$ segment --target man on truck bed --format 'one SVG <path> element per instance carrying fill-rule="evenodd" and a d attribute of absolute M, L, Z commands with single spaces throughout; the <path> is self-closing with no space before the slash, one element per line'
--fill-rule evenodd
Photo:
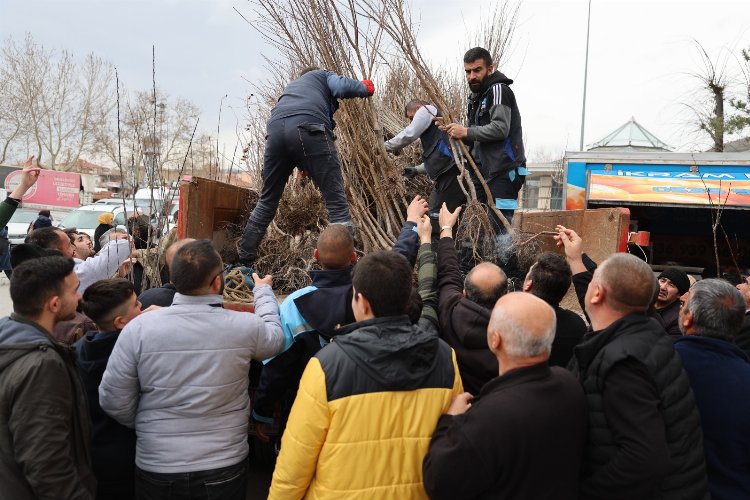
<path fill-rule="evenodd" d="M 493 204 L 510 222 L 518 206 L 517 197 L 527 174 L 526 161 L 522 136 L 521 118 L 514 94 L 510 87 L 513 81 L 494 68 L 491 54 L 485 48 L 475 47 L 466 52 L 464 56 L 464 68 L 471 92 L 467 112 L 468 128 L 454 122 L 440 127 L 453 138 L 466 141 L 494 200 L 486 200 L 483 189 L 477 188 L 477 195 L 481 201 Z"/>
<path fill-rule="evenodd" d="M 371 97 L 374 92 L 374 84 L 368 80 L 359 81 L 337 75 L 327 70 L 311 67 L 303 70 L 298 78 L 287 85 L 272 112 L 268 122 L 262 176 L 263 184 L 259 200 L 250 217 L 240 242 L 239 258 L 240 264 L 250 267 L 254 264 L 258 247 L 262 241 L 268 226 L 274 217 L 287 180 L 295 167 L 308 173 L 321 192 L 325 202 L 330 222 L 352 227 L 351 216 L 345 194 L 343 180 L 333 132 L 335 125 L 333 115 L 339 106 L 338 98 Z"/>

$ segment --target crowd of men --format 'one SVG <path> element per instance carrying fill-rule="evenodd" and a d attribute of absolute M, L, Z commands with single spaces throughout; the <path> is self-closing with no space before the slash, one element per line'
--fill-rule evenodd
<path fill-rule="evenodd" d="M 312 498 L 731 499 L 750 497 L 750 280 L 736 286 L 715 278 L 695 282 L 675 267 L 655 275 L 650 266 L 633 255 L 618 253 L 597 264 L 584 254 L 584 240 L 571 228 L 556 227 L 558 253 L 541 253 L 513 292 L 501 266 L 481 261 L 463 276 L 454 238 L 462 207 L 433 193 L 428 200 L 417 196 L 406 209 L 406 221 L 392 249 L 357 257 L 348 223 L 333 223 L 321 232 L 313 255 L 321 267 L 311 271 L 311 285 L 291 294 L 279 305 L 271 286 L 273 277 L 253 274 L 254 313 L 223 309 L 224 263 L 210 240 L 178 240 L 167 249 L 168 283 L 138 294 L 131 281 L 113 276 L 131 261 L 132 235 L 113 230 L 97 254 L 87 237 L 50 226 L 36 229 L 12 253 L 14 268 L 9 286 L 14 312 L 0 321 L 0 495 L 4 498 L 139 499 L 246 498 L 249 462 L 248 426 L 279 425 L 283 432 L 268 498 Z M 483 58 L 467 54 L 467 77 L 474 93 L 495 92 L 473 103 L 479 121 L 496 117 L 511 123 L 518 112 L 504 76 L 485 79 L 476 73 L 495 74 Z M 311 73 L 324 93 L 339 87 L 340 97 L 371 92 L 317 69 Z M 471 130 L 489 124 L 473 123 L 466 131 L 451 123 L 421 132 L 483 142 L 490 130 Z M 19 189 L 0 204 L 0 227 L 40 171 L 29 164 L 24 168 Z M 502 201 L 523 173 L 517 162 L 492 179 L 495 196 Z M 289 142 L 304 129 L 307 145 L 329 140 L 287 112 L 278 117 L 290 126 Z M 249 226 L 252 239 L 245 255 L 251 255 L 269 217 L 262 207 Z M 586 319 L 559 305 L 572 284 Z M 251 361 L 264 363 L 254 400 L 248 392 Z M 406 108 L 418 120 L 428 103 Z M 440 170 L 426 157 L 426 168 L 439 180 Z M 485 148 L 483 161 L 491 163 L 495 149 Z M 269 187 L 269 199 L 274 210 L 275 188 Z"/>

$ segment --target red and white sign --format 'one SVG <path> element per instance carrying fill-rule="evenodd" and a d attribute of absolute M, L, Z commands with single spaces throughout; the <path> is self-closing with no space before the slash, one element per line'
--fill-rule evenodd
<path fill-rule="evenodd" d="M 22 200 L 24 204 L 36 205 L 48 207 L 65 207 L 76 208 L 80 206 L 79 194 L 81 185 L 80 174 L 42 169 L 35 185 L 27 191 Z M 5 180 L 5 188 L 9 193 L 20 183 L 21 169 L 8 174 Z"/>

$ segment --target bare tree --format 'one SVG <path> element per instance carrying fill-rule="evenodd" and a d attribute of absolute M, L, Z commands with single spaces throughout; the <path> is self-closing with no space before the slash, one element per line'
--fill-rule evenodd
<path fill-rule="evenodd" d="M 4 157 L 10 150 L 19 151 L 25 143 L 34 149 L 39 161 L 59 170 L 68 170 L 74 166 L 83 153 L 95 152 L 98 132 L 104 124 L 107 115 L 114 107 L 113 69 L 110 64 L 91 54 L 86 57 L 82 64 L 78 64 L 70 52 L 64 51 L 57 53 L 36 43 L 30 33 L 20 44 L 10 37 L 3 46 L 0 56 L 0 79 L 2 83 L 3 117 L 16 117 L 4 123 L 2 132 Z"/>
<path fill-rule="evenodd" d="M 702 69 L 690 75 L 700 83 L 699 91 L 693 94 L 691 102 L 685 104 L 693 112 L 696 125 L 699 130 L 708 134 L 713 143 L 712 151 L 720 152 L 724 151 L 724 138 L 727 127 L 724 106 L 728 87 L 727 68 L 732 53 L 726 51 L 715 60 L 711 58 L 706 50 L 697 40 L 693 40 L 694 45 L 701 58 Z"/>
<path fill-rule="evenodd" d="M 157 91 L 138 91 L 129 96 L 121 97 L 122 107 L 119 126 L 120 137 L 118 142 L 118 126 L 116 116 L 107 116 L 107 125 L 99 129 L 101 133 L 96 138 L 102 153 L 117 164 L 121 154 L 124 172 L 131 189 L 154 175 L 154 181 L 172 180 L 170 173 L 179 171 L 190 146 L 190 142 L 195 124 L 200 114 L 199 107 L 184 98 L 170 98 L 165 92 Z"/>

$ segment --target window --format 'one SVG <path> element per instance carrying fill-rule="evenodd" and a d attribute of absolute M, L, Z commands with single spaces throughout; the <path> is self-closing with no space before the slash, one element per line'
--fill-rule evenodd
<path fill-rule="evenodd" d="M 540 179 L 531 179 L 527 178 L 525 184 L 524 188 L 523 201 L 523 207 L 527 209 L 534 209 L 538 208 L 539 200 Z"/>
<path fill-rule="evenodd" d="M 563 210 L 563 188 L 562 183 L 556 181 L 553 176 L 550 197 L 550 210 Z"/>

